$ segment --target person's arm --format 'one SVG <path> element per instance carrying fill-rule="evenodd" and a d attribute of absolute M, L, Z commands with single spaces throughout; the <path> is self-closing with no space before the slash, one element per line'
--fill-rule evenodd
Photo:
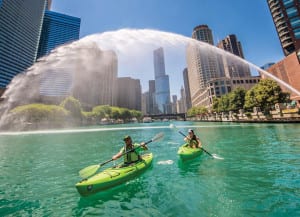
<path fill-rule="evenodd" d="M 116 160 L 122 156 L 122 152 L 120 152 L 118 153 L 111 158 L 114 160 Z"/>
<path fill-rule="evenodd" d="M 141 146 L 144 150 L 148 150 L 148 149 L 147 145 L 143 142 L 140 144 Z"/>
<path fill-rule="evenodd" d="M 198 146 L 198 147 L 202 147 L 202 144 L 199 138 L 197 136 Z"/>
<path fill-rule="evenodd" d="M 190 140 L 189 134 L 188 136 L 184 137 L 184 141 L 187 142 L 191 141 Z"/>

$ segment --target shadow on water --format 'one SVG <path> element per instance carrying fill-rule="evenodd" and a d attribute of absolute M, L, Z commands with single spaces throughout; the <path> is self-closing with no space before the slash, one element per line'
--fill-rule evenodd
<path fill-rule="evenodd" d="M 177 162 L 178 167 L 181 175 L 183 176 L 190 175 L 195 175 L 199 173 L 200 166 L 206 161 L 211 159 L 207 159 L 207 155 L 206 157 L 205 154 L 202 153 L 201 155 L 196 157 L 193 159 L 187 160 L 183 160 L 179 158 Z"/>

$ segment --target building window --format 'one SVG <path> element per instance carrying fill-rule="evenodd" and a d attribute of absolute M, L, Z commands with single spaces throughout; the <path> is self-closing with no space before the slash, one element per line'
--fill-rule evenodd
<path fill-rule="evenodd" d="M 295 37 L 296 39 L 300 39 L 300 28 L 294 30 Z"/>
<path fill-rule="evenodd" d="M 283 3 L 286 8 L 287 8 L 293 5 L 293 0 L 284 0 Z"/>
<path fill-rule="evenodd" d="M 290 19 L 291 26 L 295 29 L 295 28 L 300 27 L 300 18 L 299 17 L 295 17 L 295 18 Z"/>
<path fill-rule="evenodd" d="M 286 11 L 289 18 L 293 17 L 297 15 L 297 9 L 294 7 L 290 7 L 292 8 L 288 8 Z"/>

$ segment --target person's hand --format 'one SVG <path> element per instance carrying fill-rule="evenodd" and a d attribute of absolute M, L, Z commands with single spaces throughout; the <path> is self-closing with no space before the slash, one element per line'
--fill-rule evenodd
<path fill-rule="evenodd" d="M 146 146 L 145 142 L 143 142 L 140 144 L 143 149 L 146 150 L 148 149 L 147 144 Z"/>

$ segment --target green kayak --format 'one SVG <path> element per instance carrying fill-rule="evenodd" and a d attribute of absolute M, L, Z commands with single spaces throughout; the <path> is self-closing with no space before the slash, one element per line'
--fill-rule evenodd
<path fill-rule="evenodd" d="M 142 155 L 142 160 L 134 164 L 124 167 L 119 167 L 123 164 L 117 165 L 119 166 L 109 168 L 87 179 L 81 181 L 76 184 L 76 187 L 79 193 L 83 196 L 87 196 L 94 193 L 107 189 L 125 182 L 135 177 L 146 170 L 152 163 L 153 155 L 151 152 L 146 154 Z"/>
<path fill-rule="evenodd" d="M 201 148 L 190 148 L 188 144 L 183 144 L 183 145 L 179 147 L 178 154 L 182 160 L 189 160 L 201 155 L 203 151 Z"/>

